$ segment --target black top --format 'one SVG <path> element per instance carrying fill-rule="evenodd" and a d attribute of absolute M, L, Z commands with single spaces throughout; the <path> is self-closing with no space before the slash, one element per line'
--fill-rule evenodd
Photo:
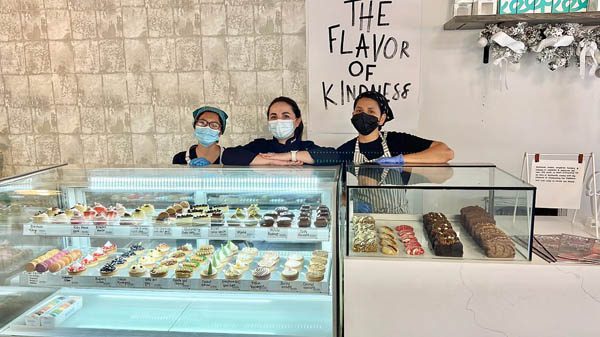
<path fill-rule="evenodd" d="M 386 138 L 389 150 L 392 156 L 396 156 L 400 154 L 409 154 L 423 151 L 429 148 L 433 141 L 402 132 L 387 132 L 387 138 Z M 359 147 L 360 151 L 367 159 L 372 160 L 383 156 L 384 152 L 383 153 L 382 136 L 377 139 L 368 143 L 359 143 Z M 337 148 L 339 159 L 346 163 L 353 163 L 355 147 L 357 139 L 354 138 Z"/>
<path fill-rule="evenodd" d="M 293 139 L 288 140 L 285 144 L 281 144 L 277 139 L 256 139 L 249 144 L 225 149 L 223 155 L 222 164 L 229 165 L 248 166 L 259 153 L 286 153 L 292 151 L 308 151 L 315 162 L 314 165 L 318 166 L 329 165 L 335 165 L 339 163 L 338 155 L 334 148 L 320 147 L 313 142 Z"/>
<path fill-rule="evenodd" d="M 197 145 L 192 145 L 187 152 L 185 151 L 180 152 L 174 155 L 172 162 L 173 164 L 177 164 L 186 165 L 189 163 L 186 160 L 186 155 L 190 154 L 189 155 L 189 160 L 197 158 L 196 151 L 196 149 L 198 145 L 196 144 Z M 221 157 L 217 158 L 213 164 L 220 164 L 220 158 Z"/>

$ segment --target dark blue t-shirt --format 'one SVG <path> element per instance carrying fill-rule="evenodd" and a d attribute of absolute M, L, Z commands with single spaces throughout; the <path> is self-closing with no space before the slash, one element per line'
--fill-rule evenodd
<path fill-rule="evenodd" d="M 293 139 L 288 140 L 285 144 L 281 144 L 276 138 L 272 139 L 256 139 L 248 144 L 244 145 L 225 149 L 222 158 L 222 164 L 229 165 L 248 166 L 258 154 L 265 153 L 286 153 L 292 151 L 308 151 L 315 162 L 314 165 L 318 166 L 335 165 L 339 163 L 339 159 L 335 148 L 321 147 L 313 142 Z"/>

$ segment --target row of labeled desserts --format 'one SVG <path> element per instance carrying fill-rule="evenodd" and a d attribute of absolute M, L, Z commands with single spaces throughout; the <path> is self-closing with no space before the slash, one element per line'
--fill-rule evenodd
<path fill-rule="evenodd" d="M 87 223 L 93 223 L 97 225 L 116 224 L 136 224 L 144 221 L 144 219 L 150 218 L 155 214 L 154 206 L 150 204 L 145 204 L 140 207 L 135 209 L 129 213 L 126 208 L 120 204 L 108 207 L 98 203 L 91 207 L 78 203 L 71 208 L 63 210 L 57 207 L 48 208 L 46 211 L 36 213 L 32 219 L 32 223 L 48 223 L 69 224 L 77 225 Z"/>
<path fill-rule="evenodd" d="M 316 209 L 316 214 L 313 220 L 313 208 L 309 205 L 304 205 L 300 208 L 299 213 L 298 220 L 295 220 L 296 214 L 285 207 L 278 207 L 273 211 L 268 211 L 261 215 L 259 205 L 253 204 L 246 208 L 237 208 L 230 216 L 226 214 L 229 210 L 228 205 L 220 205 L 212 207 L 206 204 L 201 205 L 193 205 L 189 208 L 184 208 L 180 213 L 177 205 L 168 208 L 164 211 L 159 213 L 156 219 L 157 221 L 170 224 L 194 226 L 194 225 L 231 226 L 254 226 L 271 227 L 275 226 L 282 227 L 291 227 L 294 222 L 299 227 L 311 227 L 311 223 L 316 227 L 325 227 L 330 223 L 331 215 L 328 207 L 324 205 L 318 206 Z"/>
<path fill-rule="evenodd" d="M 185 249 L 180 248 L 174 253 L 152 266 L 144 266 L 153 277 L 162 277 L 167 276 L 168 268 L 173 269 L 176 278 L 187 278 L 192 277 L 197 273 L 204 279 L 216 279 L 220 272 L 226 280 L 237 280 L 243 278 L 246 273 L 251 274 L 253 279 L 260 280 L 266 280 L 271 279 L 272 273 L 281 268 L 281 279 L 291 281 L 298 279 L 305 266 L 304 256 L 297 254 L 292 254 L 287 257 L 285 262 L 281 267 L 281 259 L 278 253 L 271 251 L 260 253 L 256 247 L 245 247 L 241 250 L 230 241 L 217 250 L 211 245 L 202 245 L 191 255 L 191 245 L 187 243 Z M 307 265 L 306 280 L 313 282 L 319 282 L 323 279 L 327 263 L 328 253 L 324 251 L 316 251 L 312 255 L 321 257 L 312 257 Z M 184 250 L 186 256 L 172 256 Z M 142 271 L 141 276 L 146 275 Z M 179 259 L 173 262 L 174 258 Z"/>
<path fill-rule="evenodd" d="M 257 263 L 253 262 L 258 259 L 259 253 L 257 249 L 252 247 L 244 247 L 241 251 L 233 242 L 229 242 L 216 251 L 213 245 L 203 245 L 194 250 L 191 244 L 185 244 L 172 251 L 168 245 L 162 243 L 152 249 L 147 250 L 140 244 L 132 246 L 130 250 L 106 263 L 99 269 L 99 273 L 104 276 L 113 276 L 122 269 L 128 269 L 128 275 L 132 277 L 142 277 L 150 275 L 152 277 L 166 277 L 172 275 L 177 278 L 188 278 L 198 275 L 204 279 L 215 279 L 221 272 L 225 279 L 234 280 L 241 279 L 248 271 L 255 280 L 267 280 L 271 278 L 271 274 L 277 270 L 281 261 L 279 255 L 274 252 L 264 252 Z M 323 280 L 328 254 L 323 251 L 316 251 L 308 263 L 305 279 L 315 283 Z M 298 253 L 288 256 L 280 272 L 282 280 L 296 280 L 305 267 L 304 257 Z M 67 270 L 72 275 L 79 275 L 85 273 L 89 268 L 96 265 L 98 261 L 88 261 L 84 259 L 69 266 Z"/>
<path fill-rule="evenodd" d="M 145 204 L 129 213 L 121 204 L 108 208 L 98 203 L 91 207 L 81 204 L 77 204 L 71 208 L 64 211 L 56 207 L 50 208 L 33 216 L 32 221 L 36 223 L 80 224 L 111 225 L 132 225 L 141 224 L 153 219 L 159 224 L 189 226 L 204 226 L 208 225 L 217 226 L 255 226 L 259 224 L 264 227 L 271 227 L 275 225 L 279 227 L 291 227 L 296 214 L 285 207 L 278 207 L 275 211 L 265 213 L 263 217 L 259 212 L 260 208 L 254 204 L 245 209 L 238 208 L 230 217 L 225 217 L 230 208 L 226 205 L 216 205 L 212 207 L 206 204 L 198 205 L 191 205 L 186 201 L 169 206 L 166 210 L 161 212 L 154 218 L 156 212 L 154 206 L 150 204 Z M 323 205 L 316 208 L 316 216 L 313 221 L 311 205 L 303 205 L 300 210 L 297 222 L 298 227 L 311 227 L 311 222 L 316 227 L 325 227 L 330 223 L 331 215 L 328 207 Z"/>

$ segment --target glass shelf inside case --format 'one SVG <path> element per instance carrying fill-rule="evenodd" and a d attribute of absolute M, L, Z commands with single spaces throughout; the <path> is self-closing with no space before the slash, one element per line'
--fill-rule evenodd
<path fill-rule="evenodd" d="M 85 170 L 60 167 L 0 182 L 0 220 L 4 229 L 1 240 L 19 260 L 11 260 L 2 279 L 2 284 L 27 292 L 47 291 L 47 299 L 21 306 L 15 319 L 5 325 L 0 335 L 28 336 L 34 330 L 36 336 L 129 335 L 131 331 L 144 331 L 146 335 L 184 335 L 196 333 L 242 335 L 336 336 L 338 332 L 337 307 L 338 286 L 336 241 L 339 174 L 338 168 L 300 168 L 283 171 L 269 168 L 207 168 L 101 169 Z"/>
<path fill-rule="evenodd" d="M 533 232 L 535 188 L 495 166 L 450 166 L 446 165 L 426 166 L 384 167 L 375 165 L 350 166 L 346 173 L 348 204 L 348 222 L 346 230 L 346 255 L 354 257 L 407 258 L 423 259 L 440 258 L 475 260 L 501 260 L 514 261 L 531 259 L 531 240 Z"/>

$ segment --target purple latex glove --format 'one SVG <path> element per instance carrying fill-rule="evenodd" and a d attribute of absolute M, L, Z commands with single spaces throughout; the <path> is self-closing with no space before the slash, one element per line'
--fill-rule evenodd
<path fill-rule="evenodd" d="M 381 165 L 396 165 L 400 166 L 404 164 L 405 163 L 404 158 L 402 154 L 392 157 L 386 157 L 380 158 L 375 160 L 375 162 Z"/>

